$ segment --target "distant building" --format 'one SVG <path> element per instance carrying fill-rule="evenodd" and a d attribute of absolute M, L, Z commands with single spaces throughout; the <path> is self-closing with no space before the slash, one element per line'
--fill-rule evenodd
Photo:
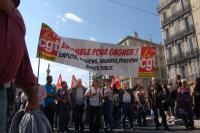
<path fill-rule="evenodd" d="M 135 31 L 133 36 L 128 36 L 118 43 L 119 45 L 128 46 L 137 46 L 152 47 L 156 47 L 156 60 L 157 68 L 156 75 L 155 75 L 160 82 L 163 82 L 161 83 L 167 82 L 167 76 L 166 67 L 165 58 L 163 52 L 164 54 L 164 49 L 162 45 L 161 44 L 153 43 L 151 39 L 149 40 L 145 40 L 138 37 L 138 33 L 136 32 Z M 146 89 L 150 84 L 151 77 L 144 78 L 126 77 L 121 77 L 121 83 L 126 82 L 128 81 L 131 88 L 135 86 L 135 85 L 141 83 L 139 84 L 143 85 Z"/>
<path fill-rule="evenodd" d="M 182 78 L 186 78 L 192 80 L 199 76 L 200 76 L 199 57 L 199 45 L 200 41 L 199 37 L 200 25 L 200 9 L 199 11 L 200 4 L 200 0 L 160 0 L 160 3 L 157 9 L 158 12 L 160 16 L 161 28 L 163 38 L 164 42 L 164 49 L 165 57 L 167 64 L 167 70 L 168 78 L 171 79 L 175 79 L 176 74 L 181 74 Z"/>
<path fill-rule="evenodd" d="M 200 45 L 200 0 L 190 0 L 190 2 L 192 9 L 192 13 L 195 27 L 197 40 L 198 46 Z"/>

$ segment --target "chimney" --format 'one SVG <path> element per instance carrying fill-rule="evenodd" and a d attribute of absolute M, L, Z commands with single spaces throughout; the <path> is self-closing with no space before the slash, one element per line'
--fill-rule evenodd
<path fill-rule="evenodd" d="M 134 36 L 132 37 L 138 38 L 138 32 L 134 31 Z"/>

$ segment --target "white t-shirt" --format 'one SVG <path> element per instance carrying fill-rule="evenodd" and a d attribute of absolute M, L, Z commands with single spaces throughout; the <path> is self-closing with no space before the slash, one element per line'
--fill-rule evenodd
<path fill-rule="evenodd" d="M 101 94 L 102 96 L 105 95 L 107 93 L 108 96 L 108 100 L 112 101 L 112 95 L 113 95 L 113 91 L 111 90 L 111 88 L 104 88 L 104 89 L 102 89 Z M 104 92 L 103 91 L 104 90 Z M 104 94 L 103 94 L 104 93 Z"/>
<path fill-rule="evenodd" d="M 89 88 L 91 89 L 87 89 L 86 94 L 88 94 L 99 93 L 97 95 L 89 97 L 89 101 L 90 105 L 95 106 L 100 106 L 101 105 L 100 96 L 100 88 L 96 90 L 93 88 Z"/>
<path fill-rule="evenodd" d="M 130 95 L 126 90 L 123 96 L 123 103 L 131 103 L 131 96 Z"/>

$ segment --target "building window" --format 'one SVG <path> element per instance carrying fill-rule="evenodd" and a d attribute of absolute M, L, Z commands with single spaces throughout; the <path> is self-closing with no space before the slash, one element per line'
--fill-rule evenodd
<path fill-rule="evenodd" d="M 173 5 L 172 3 L 171 10 L 171 14 L 173 15 L 176 11 L 176 3 L 174 3 Z"/>
<path fill-rule="evenodd" d="M 196 67 L 195 69 L 195 63 L 193 61 L 191 64 L 192 71 L 192 75 L 193 74 L 197 73 L 195 72 L 196 70 L 195 71 Z"/>
<path fill-rule="evenodd" d="M 200 75 L 199 70 L 198 62 L 195 62 L 195 66 L 194 64 L 195 68 L 195 73 L 199 75 L 198 76 Z"/>
<path fill-rule="evenodd" d="M 163 21 L 166 21 L 167 15 L 166 17 L 166 12 L 163 12 Z"/>
<path fill-rule="evenodd" d="M 168 50 L 168 58 L 171 59 L 172 59 L 172 47 L 169 47 Z"/>
<path fill-rule="evenodd" d="M 186 78 L 185 67 L 183 66 L 182 65 L 180 69 L 182 78 Z"/>
<path fill-rule="evenodd" d="M 177 45 L 177 51 L 178 55 L 181 55 L 182 53 L 181 44 L 180 41 Z"/>
<path fill-rule="evenodd" d="M 177 21 L 175 21 L 174 24 L 174 33 L 179 32 L 179 24 L 181 24 Z"/>
<path fill-rule="evenodd" d="M 192 38 L 189 38 L 188 41 L 188 46 L 190 50 L 191 53 L 195 52 L 194 51 L 193 43 Z"/>
<path fill-rule="evenodd" d="M 181 0 L 181 2 L 183 9 L 189 4 L 189 0 Z"/>
<path fill-rule="evenodd" d="M 184 8 L 183 0 L 180 0 L 183 10 Z"/>
<path fill-rule="evenodd" d="M 189 30 L 189 24 L 188 17 L 185 17 L 184 20 L 185 24 L 185 28 L 188 32 Z"/>
<path fill-rule="evenodd" d="M 169 29 L 167 27 L 165 33 L 166 31 L 166 39 L 170 38 L 169 37 Z"/>

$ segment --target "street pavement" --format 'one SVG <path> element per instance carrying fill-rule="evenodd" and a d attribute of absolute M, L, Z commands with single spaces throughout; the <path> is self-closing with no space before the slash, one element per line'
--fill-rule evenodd
<path fill-rule="evenodd" d="M 182 120 L 178 119 L 179 120 L 174 120 L 168 121 L 169 126 L 170 130 L 169 131 L 165 131 L 162 126 L 161 126 L 159 131 L 156 131 L 155 128 L 153 120 L 153 118 L 148 118 L 147 120 L 148 126 L 146 127 L 140 127 L 136 126 L 137 124 L 135 120 L 134 125 L 135 125 L 134 129 L 125 129 L 127 130 L 121 129 L 113 129 L 113 133 L 200 133 L 200 120 L 194 120 L 195 125 L 196 129 L 194 130 L 188 130 L 184 127 L 183 122 Z M 70 129 L 70 133 L 75 133 L 74 128 L 68 128 Z M 89 130 L 87 126 L 84 132 L 85 133 L 89 133 Z M 100 133 L 104 133 L 104 130 L 102 129 L 101 128 Z M 57 133 L 56 131 L 55 133 Z"/>

